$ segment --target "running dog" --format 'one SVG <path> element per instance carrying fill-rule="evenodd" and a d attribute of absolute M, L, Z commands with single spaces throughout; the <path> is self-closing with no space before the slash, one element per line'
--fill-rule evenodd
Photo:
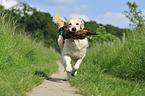
<path fill-rule="evenodd" d="M 63 64 L 65 67 L 65 69 L 68 74 L 68 78 L 69 80 L 70 76 L 75 76 L 77 75 L 77 71 L 79 68 L 81 63 L 85 56 L 88 45 L 88 41 L 87 38 L 81 39 L 65 39 L 60 35 L 59 34 L 58 41 L 58 45 L 60 46 L 61 50 L 62 57 L 63 63 Z M 53 17 L 53 22 L 57 25 L 59 29 L 64 26 L 65 22 L 66 24 L 66 25 L 69 29 L 70 32 L 76 32 L 81 29 L 84 29 L 84 22 L 80 19 L 72 18 L 67 21 L 63 18 L 58 15 L 54 16 Z M 71 61 L 72 59 L 75 63 L 75 64 L 72 68 Z"/>

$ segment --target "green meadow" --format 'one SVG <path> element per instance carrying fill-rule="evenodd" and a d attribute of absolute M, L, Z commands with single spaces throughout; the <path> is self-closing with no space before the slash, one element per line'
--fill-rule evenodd
<path fill-rule="evenodd" d="M 3 15 L 0 19 L 0 96 L 22 96 L 33 88 L 42 83 L 44 79 L 47 79 L 47 75 L 48 76 L 52 73 L 57 72 L 58 67 L 55 61 L 60 59 L 60 54 L 57 53 L 53 48 L 49 48 L 45 47 L 44 46 L 40 41 L 40 43 L 36 43 L 35 40 L 30 39 L 30 36 L 28 36 L 20 34 L 16 34 L 15 31 L 16 25 L 15 27 L 14 22 L 10 21 L 5 21 L 6 15 Z"/>
<path fill-rule="evenodd" d="M 145 32 L 144 28 L 138 28 L 128 32 L 128 36 L 126 36 L 126 39 L 124 45 L 121 41 L 115 44 L 106 43 L 104 44 L 98 43 L 90 48 L 88 48 L 86 56 L 84 59 L 78 72 L 78 76 L 70 79 L 69 82 L 74 86 L 80 89 L 81 90 L 76 93 L 80 93 L 84 95 L 82 96 L 144 96 L 145 94 L 145 81 L 144 83 L 145 77 Z"/>
<path fill-rule="evenodd" d="M 85 22 L 86 30 L 94 32 L 96 30 L 103 33 L 93 38 L 94 39 L 89 38 L 90 47 L 88 47 L 86 55 L 78 71 L 78 75 L 76 77 L 72 77 L 69 81 L 71 85 L 76 87 L 81 90 L 75 92 L 81 94 L 84 96 L 145 96 L 145 29 L 144 22 L 141 17 L 130 13 L 131 17 L 134 15 L 136 19 L 143 22 L 141 23 L 132 30 L 128 29 L 121 29 L 108 25 L 97 24 L 95 21 Z M 49 13 L 41 12 L 37 12 L 33 7 L 33 13 L 30 17 L 29 14 L 25 14 L 24 18 L 21 12 L 18 14 L 9 10 L 5 10 L 5 13 L 2 12 L 4 9 L 0 6 L 1 11 L 0 15 L 0 78 L 0 96 L 25 96 L 25 93 L 31 91 L 35 87 L 39 85 L 53 73 L 58 72 L 58 66 L 56 63 L 57 60 L 61 60 L 61 56 L 58 52 L 60 50 L 57 44 L 56 40 L 58 36 L 57 27 L 52 21 L 52 17 Z M 126 35 L 121 42 L 123 32 Z M 129 17 L 127 12 L 125 11 L 126 16 Z M 21 5 L 26 6 L 26 3 Z M 128 12 L 134 12 L 133 10 Z"/>

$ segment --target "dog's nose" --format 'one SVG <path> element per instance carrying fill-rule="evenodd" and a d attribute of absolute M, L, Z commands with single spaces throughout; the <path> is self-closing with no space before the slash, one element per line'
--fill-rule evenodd
<path fill-rule="evenodd" d="M 74 27 L 73 26 L 72 31 L 76 31 L 76 28 Z"/>

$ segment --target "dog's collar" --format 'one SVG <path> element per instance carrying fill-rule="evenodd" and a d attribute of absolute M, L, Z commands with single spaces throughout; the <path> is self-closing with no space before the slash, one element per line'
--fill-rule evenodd
<path fill-rule="evenodd" d="M 64 30 L 63 30 L 61 31 L 60 32 L 61 36 L 63 37 L 67 36 L 68 33 Z"/>

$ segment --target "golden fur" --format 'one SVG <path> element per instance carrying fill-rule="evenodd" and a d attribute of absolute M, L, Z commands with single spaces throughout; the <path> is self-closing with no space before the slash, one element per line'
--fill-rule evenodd
<path fill-rule="evenodd" d="M 62 53 L 61 51 L 63 63 L 67 72 L 68 72 L 68 79 L 70 75 L 71 74 L 76 76 L 77 72 L 78 69 L 82 61 L 85 56 L 88 45 L 88 41 L 87 38 L 83 39 L 65 39 L 65 41 L 61 35 L 59 35 L 58 41 L 58 45 L 60 46 Z M 60 28 L 64 26 L 64 22 L 66 22 L 66 24 L 69 28 L 70 31 L 73 31 L 72 28 L 76 28 L 76 31 L 80 30 L 78 29 L 83 29 L 84 27 L 84 22 L 80 19 L 72 18 L 67 21 L 63 18 L 58 15 L 57 15 L 53 17 L 53 22 L 58 25 L 58 28 Z M 71 63 L 71 60 L 75 61 L 76 63 L 72 69 Z M 65 42 L 64 44 L 62 43 Z"/>

